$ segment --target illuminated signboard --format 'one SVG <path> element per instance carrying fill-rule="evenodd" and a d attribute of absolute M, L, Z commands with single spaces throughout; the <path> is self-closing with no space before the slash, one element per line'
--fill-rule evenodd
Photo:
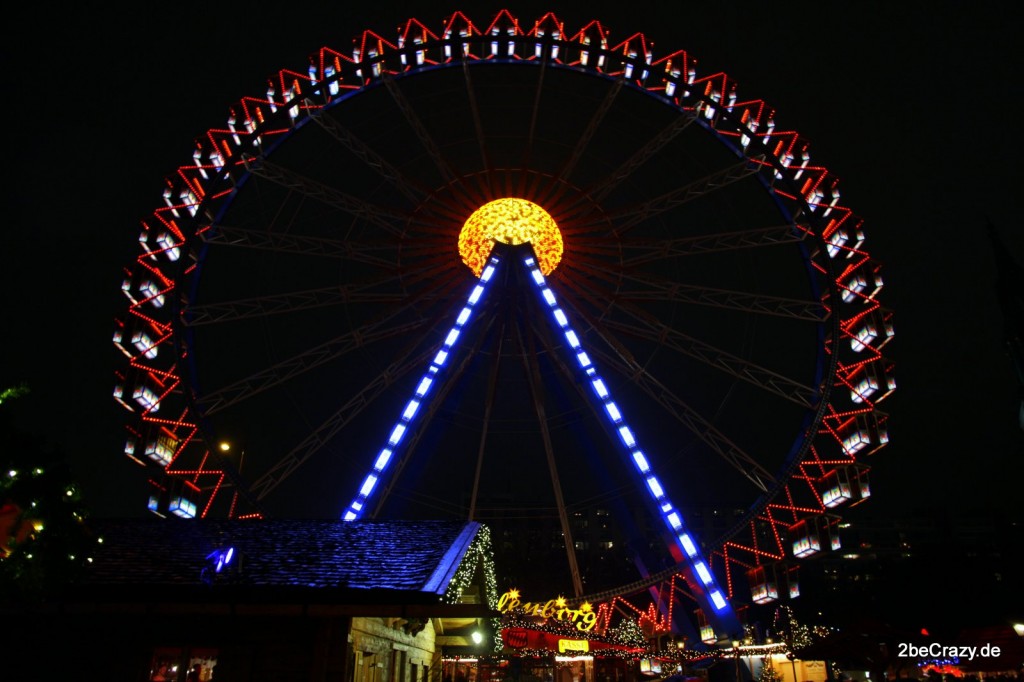
<path fill-rule="evenodd" d="M 573 653 L 584 653 L 589 652 L 589 640 L 580 640 L 558 639 L 558 649 L 559 653 L 564 653 L 568 652 Z"/>
<path fill-rule="evenodd" d="M 570 608 L 567 601 L 563 596 L 543 602 L 521 602 L 518 590 L 510 590 L 501 596 L 498 603 L 498 609 L 501 613 L 508 614 L 515 613 L 530 616 L 555 619 L 573 623 L 577 630 L 584 632 L 590 631 L 597 624 L 597 614 L 590 602 L 585 602 L 577 608 Z"/>

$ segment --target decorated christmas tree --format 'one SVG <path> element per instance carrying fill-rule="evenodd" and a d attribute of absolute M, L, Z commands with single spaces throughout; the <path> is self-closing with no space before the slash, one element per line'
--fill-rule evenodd
<path fill-rule="evenodd" d="M 622 620 L 610 633 L 613 642 L 626 646 L 640 648 L 645 647 L 647 643 L 647 639 L 641 627 L 636 619 L 627 618 Z"/>
<path fill-rule="evenodd" d="M 762 660 L 762 666 L 759 673 L 757 682 L 781 682 L 782 677 L 773 667 L 771 659 L 765 656 Z"/>

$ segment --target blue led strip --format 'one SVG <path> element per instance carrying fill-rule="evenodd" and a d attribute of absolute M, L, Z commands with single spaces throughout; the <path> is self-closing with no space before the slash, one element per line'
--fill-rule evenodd
<path fill-rule="evenodd" d="M 357 495 L 343 513 L 342 520 L 349 521 L 359 519 L 364 514 L 368 500 L 394 459 L 394 455 L 408 432 L 422 404 L 449 358 L 474 309 L 485 293 L 487 283 L 492 279 L 500 258 L 492 256 L 480 275 L 479 282 L 471 291 L 463 308 L 445 338 L 444 343 L 431 362 L 430 366 L 418 383 L 414 393 L 391 430 L 387 442 L 377 456 L 372 469 L 363 480 Z"/>
<path fill-rule="evenodd" d="M 703 585 L 711 605 L 719 617 L 730 620 L 736 617 L 706 562 L 700 550 L 687 530 L 681 514 L 670 501 L 661 483 L 654 474 L 646 457 L 638 445 L 634 434 L 625 421 L 621 409 L 614 401 L 605 383 L 599 375 L 589 356 L 582 347 L 578 336 L 571 326 L 565 313 L 559 305 L 553 292 L 548 286 L 534 258 L 528 257 L 524 261 L 543 299 L 551 310 L 555 320 L 574 354 L 579 367 L 583 370 L 592 389 L 620 440 L 629 453 L 632 464 L 645 481 L 648 492 L 660 511 L 661 518 L 667 524 L 677 544 L 681 548 L 694 572 Z"/>

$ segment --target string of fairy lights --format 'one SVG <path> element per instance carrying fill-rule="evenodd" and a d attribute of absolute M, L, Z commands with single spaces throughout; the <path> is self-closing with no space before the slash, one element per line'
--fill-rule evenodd
<path fill-rule="evenodd" d="M 482 524 L 470 544 L 465 556 L 454 574 L 442 599 L 445 603 L 454 604 L 461 600 L 466 588 L 472 583 L 479 569 L 482 573 L 484 582 L 483 586 L 485 603 L 492 611 L 496 611 L 498 606 L 498 585 L 490 529 Z M 493 634 L 494 650 L 499 651 L 503 645 L 501 638 L 501 619 L 497 617 L 491 619 L 491 630 Z"/>
<path fill-rule="evenodd" d="M 805 646 L 824 633 L 798 623 L 789 608 L 777 613 L 774 626 L 788 630 L 787 635 L 793 640 L 755 644 L 748 638 L 731 647 L 710 649 L 689 649 L 683 641 L 674 641 L 669 638 L 647 638 L 636 618 L 624 618 L 617 624 L 598 632 L 588 632 L 585 639 L 610 645 L 600 650 L 600 657 L 634 662 L 644 659 L 658 659 L 668 675 L 675 664 L 684 665 L 745 657 L 767 657 L 790 653 L 794 647 Z M 483 580 L 483 598 L 492 612 L 498 609 L 498 585 L 490 528 L 481 525 L 454 574 L 442 598 L 443 603 L 455 604 L 460 602 L 468 588 L 480 573 Z M 495 661 L 504 660 L 505 644 L 502 637 L 502 630 L 523 629 L 565 638 L 580 639 L 581 633 L 572 622 L 551 618 L 539 618 L 519 611 L 491 619 L 494 645 L 491 655 L 482 658 Z M 513 654 L 518 658 L 548 659 L 557 652 L 548 648 L 516 648 Z"/>

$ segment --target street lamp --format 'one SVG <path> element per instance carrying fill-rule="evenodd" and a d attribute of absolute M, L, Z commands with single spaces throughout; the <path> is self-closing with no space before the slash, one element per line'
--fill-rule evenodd
<path fill-rule="evenodd" d="M 232 451 L 232 444 L 228 441 L 219 441 L 218 448 L 222 455 L 226 457 Z M 235 518 L 235 512 L 238 500 L 238 491 L 236 487 L 232 497 L 231 506 L 229 512 L 229 518 Z M 241 475 L 242 470 L 244 463 L 245 450 L 243 445 L 240 451 L 237 469 L 238 474 Z"/>
<path fill-rule="evenodd" d="M 218 448 L 222 454 L 226 456 L 232 449 L 232 444 L 228 441 L 222 441 L 218 444 Z M 240 452 L 239 459 L 239 463 L 237 468 L 239 473 L 241 473 L 244 462 L 245 451 L 243 446 Z"/>

